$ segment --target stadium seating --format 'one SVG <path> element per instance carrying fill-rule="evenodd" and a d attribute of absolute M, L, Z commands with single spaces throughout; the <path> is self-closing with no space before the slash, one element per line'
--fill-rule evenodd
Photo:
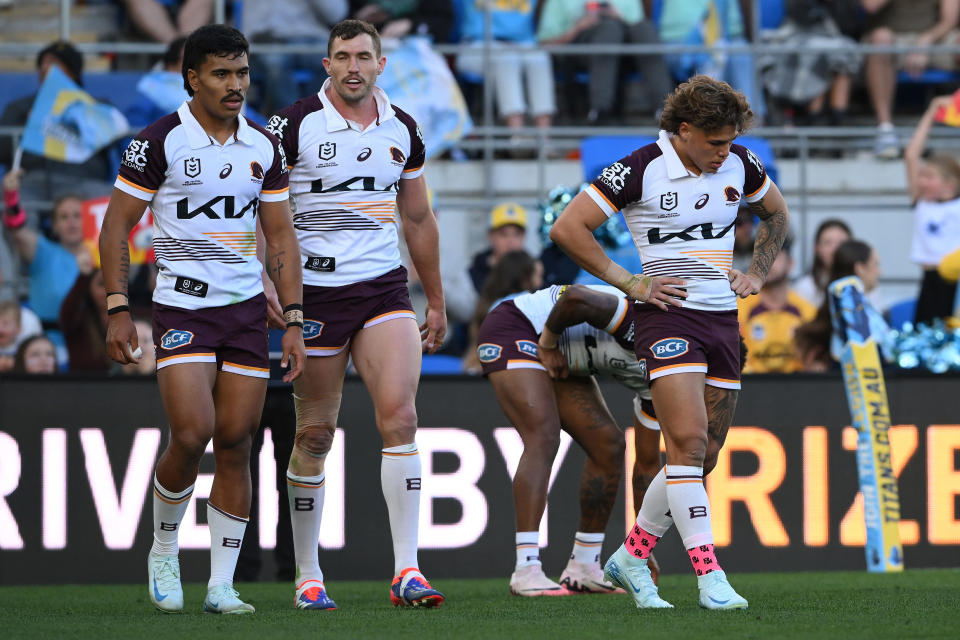
<path fill-rule="evenodd" d="M 892 305 L 888 311 L 888 318 L 891 328 L 898 330 L 902 329 L 905 324 L 913 322 L 915 315 L 917 300 L 914 298 L 903 300 Z"/>

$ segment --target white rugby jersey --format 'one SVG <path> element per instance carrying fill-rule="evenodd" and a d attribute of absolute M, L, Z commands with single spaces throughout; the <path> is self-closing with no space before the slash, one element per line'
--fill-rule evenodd
<path fill-rule="evenodd" d="M 960 244 L 960 198 L 942 202 L 921 200 L 916 203 L 914 209 L 914 229 L 911 252 L 911 258 L 913 262 L 922 266 L 936 265 L 948 254 L 957 249 Z"/>
<path fill-rule="evenodd" d="M 650 400 L 651 396 L 646 380 L 645 364 L 638 362 L 633 345 L 634 329 L 630 304 L 622 292 L 614 287 L 605 285 L 583 285 L 592 290 L 617 296 L 620 301 L 616 312 L 607 327 L 599 329 L 585 322 L 568 328 L 561 334 L 557 345 L 567 360 L 570 375 L 585 376 L 595 374 L 608 376 L 636 392 L 635 413 L 646 427 L 659 428 L 657 421 L 645 419 L 640 411 L 639 398 Z M 513 299 L 513 303 L 530 321 L 537 333 L 541 333 L 549 313 L 568 286 L 564 285 L 554 285 L 534 292 L 520 295 Z"/>
<path fill-rule="evenodd" d="M 225 306 L 246 300 L 262 292 L 262 266 L 256 255 L 256 218 L 260 201 L 275 202 L 288 199 L 288 175 L 282 147 L 266 130 L 241 115 L 236 135 L 222 146 L 207 134 L 184 101 L 179 109 L 148 126 L 133 139 L 124 154 L 115 188 L 151 204 L 154 222 L 153 243 L 158 271 L 153 301 L 170 306 L 191 309 Z"/>
<path fill-rule="evenodd" d="M 769 189 L 770 181 L 759 158 L 741 145 L 733 144 L 729 155 L 716 174 L 705 172 L 698 176 L 688 171 L 677 154 L 666 131 L 661 131 L 657 142 L 645 146 L 604 169 L 586 191 L 608 216 L 622 210 L 641 257 L 644 275 L 677 277 L 685 280 L 688 297 L 682 302 L 685 308 L 713 311 L 737 310 L 737 297 L 729 287 L 728 272 L 731 268 L 735 233 L 734 226 L 742 197 L 747 202 L 759 201 Z"/>
<path fill-rule="evenodd" d="M 302 99 L 271 117 L 266 128 L 279 138 L 286 152 L 290 170 L 291 203 L 294 213 L 293 219 L 301 247 L 304 285 L 341 286 L 375 278 L 400 266 L 401 262 L 398 246 L 396 199 L 399 179 L 415 179 L 423 173 L 425 150 L 421 134 L 413 118 L 390 103 L 385 93 L 376 86 L 373 91 L 379 114 L 376 121 L 362 131 L 356 123 L 348 122 L 331 103 L 325 92 L 330 84 L 329 78 L 318 93 Z"/>

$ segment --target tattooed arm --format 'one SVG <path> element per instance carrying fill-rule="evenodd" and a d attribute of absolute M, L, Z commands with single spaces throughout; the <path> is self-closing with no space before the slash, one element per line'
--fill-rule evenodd
<path fill-rule="evenodd" d="M 540 358 L 552 378 L 565 378 L 568 374 L 568 366 L 565 358 L 558 348 L 558 340 L 563 331 L 569 327 L 585 322 L 602 329 L 606 327 L 620 308 L 620 297 L 590 289 L 582 285 L 573 285 L 563 292 L 547 318 L 539 339 Z"/>
<path fill-rule="evenodd" d="M 748 205 L 750 212 L 760 219 L 754 244 L 754 252 L 751 264 L 745 274 L 733 269 L 728 274 L 731 290 L 743 298 L 759 293 L 766 279 L 769 270 L 780 251 L 789 229 L 789 215 L 785 199 L 776 185 L 772 183 L 762 199 Z"/>
<path fill-rule="evenodd" d="M 137 333 L 128 310 L 128 288 L 130 261 L 128 241 L 129 234 L 144 213 L 147 202 L 114 188 L 103 220 L 99 241 L 101 264 L 107 296 L 107 310 L 114 310 L 108 317 L 106 346 L 109 357 L 120 364 L 136 363 L 138 359 L 132 354 L 138 347 Z"/>
<path fill-rule="evenodd" d="M 280 303 L 285 308 L 289 305 L 302 305 L 302 277 L 299 243 L 293 225 L 288 200 L 277 202 L 260 202 L 260 224 L 266 243 L 266 254 L 263 261 L 268 275 L 276 288 Z M 282 340 L 283 354 L 281 358 L 281 366 L 290 368 L 283 379 L 286 383 L 297 378 L 302 371 L 306 358 L 302 334 L 302 306 L 299 315 L 300 326 L 288 324 Z"/>

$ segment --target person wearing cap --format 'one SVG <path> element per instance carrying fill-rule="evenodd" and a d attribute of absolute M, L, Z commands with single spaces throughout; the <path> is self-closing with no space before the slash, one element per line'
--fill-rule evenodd
<path fill-rule="evenodd" d="M 478 294 L 482 289 L 487 277 L 500 258 L 505 254 L 509 252 L 523 249 L 526 241 L 527 213 L 525 209 L 517 203 L 510 202 L 498 205 L 491 211 L 488 235 L 489 247 L 474 255 L 468 271 L 475 290 Z"/>
<path fill-rule="evenodd" d="M 27 152 L 23 154 L 21 165 L 24 175 L 21 184 L 21 195 L 23 200 L 51 201 L 67 194 L 80 194 L 91 197 L 110 194 L 112 187 L 111 163 L 109 157 L 109 147 L 105 147 L 82 164 L 60 162 Z M 38 53 L 36 60 L 38 85 L 42 85 L 51 67 L 57 66 L 78 85 L 83 86 L 83 55 L 70 42 L 55 40 Z M 9 102 L 0 117 L 0 126 L 22 127 L 26 124 L 37 93 Z M 15 149 L 12 137 L 0 137 L 0 163 L 9 169 L 12 165 Z"/>

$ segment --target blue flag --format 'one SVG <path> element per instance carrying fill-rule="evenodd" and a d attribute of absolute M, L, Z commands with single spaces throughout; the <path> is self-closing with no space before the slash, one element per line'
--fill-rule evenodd
<path fill-rule="evenodd" d="M 22 142 L 23 149 L 32 153 L 63 162 L 74 163 L 83 163 L 101 149 L 128 132 L 129 124 L 121 112 L 112 106 L 98 102 L 80 87 L 56 66 L 51 66 L 33 104 L 26 126 Z"/>

